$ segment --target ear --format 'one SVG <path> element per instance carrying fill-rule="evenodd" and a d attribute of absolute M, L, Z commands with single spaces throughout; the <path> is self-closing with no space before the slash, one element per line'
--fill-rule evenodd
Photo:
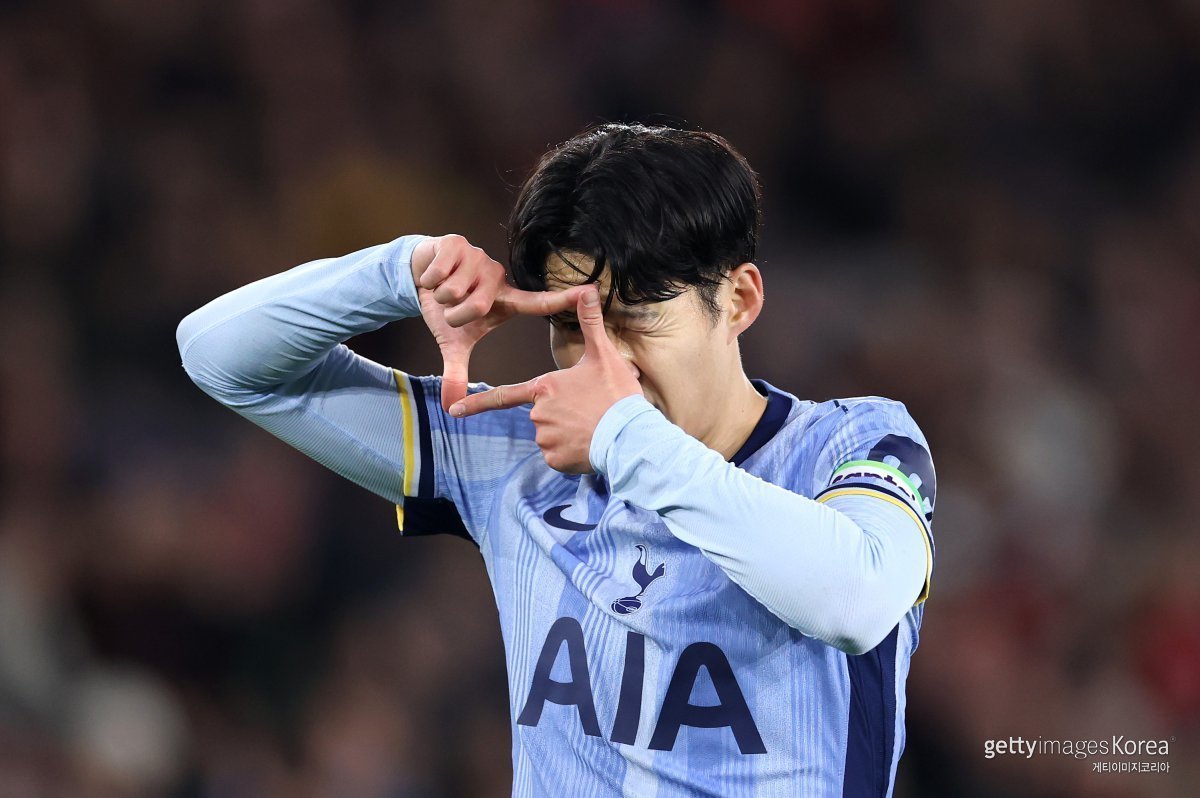
<path fill-rule="evenodd" d="M 731 270 L 728 276 L 729 283 L 726 322 L 729 340 L 731 341 L 751 326 L 761 312 L 764 300 L 763 284 L 760 272 L 755 264 L 746 261 Z"/>

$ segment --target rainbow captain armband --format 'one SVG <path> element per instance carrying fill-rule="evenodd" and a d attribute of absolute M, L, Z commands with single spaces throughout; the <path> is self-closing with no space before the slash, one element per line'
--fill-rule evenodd
<path fill-rule="evenodd" d="M 932 503 L 922 496 L 919 486 L 919 475 L 906 475 L 895 466 L 887 463 L 871 461 L 852 461 L 842 466 L 834 472 L 827 489 L 854 484 L 883 488 L 888 492 L 899 496 L 928 520 L 932 514 Z"/>

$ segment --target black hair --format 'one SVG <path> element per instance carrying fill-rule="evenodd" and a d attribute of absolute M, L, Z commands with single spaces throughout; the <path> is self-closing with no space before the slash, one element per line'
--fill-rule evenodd
<path fill-rule="evenodd" d="M 546 290 L 546 262 L 552 252 L 595 282 L 607 267 L 614 295 L 627 305 L 671 299 L 694 285 L 713 321 L 719 314 L 715 293 L 731 268 L 754 259 L 761 219 L 761 193 L 757 177 L 744 157 L 723 138 L 713 133 L 656 126 L 610 123 L 591 128 L 547 152 L 520 189 L 509 222 L 509 260 L 514 284 L 526 290 Z M 586 273 L 562 254 L 571 250 L 592 258 L 595 268 Z"/>

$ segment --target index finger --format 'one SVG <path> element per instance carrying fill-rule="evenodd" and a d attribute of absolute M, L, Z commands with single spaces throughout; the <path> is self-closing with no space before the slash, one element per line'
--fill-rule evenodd
<path fill-rule="evenodd" d="M 461 418 L 492 410 L 514 408 L 534 401 L 537 383 L 541 378 L 539 377 L 519 384 L 497 386 L 488 390 L 466 396 L 453 404 L 449 411 L 452 416 Z"/>
<path fill-rule="evenodd" d="M 497 294 L 496 299 L 521 314 L 547 316 L 575 308 L 577 298 L 582 290 L 586 288 L 587 284 L 578 285 L 559 291 L 528 291 L 516 288 L 506 284 Z"/>

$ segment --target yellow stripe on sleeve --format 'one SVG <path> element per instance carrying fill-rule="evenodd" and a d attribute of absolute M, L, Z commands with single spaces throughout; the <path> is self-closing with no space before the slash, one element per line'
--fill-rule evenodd
<path fill-rule="evenodd" d="M 913 520 L 918 525 L 927 556 L 926 576 L 924 586 L 914 605 L 924 602 L 928 597 L 930 589 L 933 561 L 931 545 L 925 524 L 912 507 L 896 498 L 879 491 L 860 488 L 846 487 L 825 493 L 816 500 L 820 503 L 824 503 L 833 498 L 841 496 L 856 495 L 866 496 L 883 500 L 903 509 Z"/>
<path fill-rule="evenodd" d="M 402 425 L 404 460 L 404 472 L 402 482 L 402 496 L 410 496 L 412 492 L 412 486 L 416 470 L 415 444 L 413 410 L 412 403 L 413 398 L 408 388 L 407 375 L 397 369 L 393 369 L 402 412 Z M 404 520 L 404 509 L 402 504 L 397 504 L 397 521 L 399 529 L 403 532 Z"/>

